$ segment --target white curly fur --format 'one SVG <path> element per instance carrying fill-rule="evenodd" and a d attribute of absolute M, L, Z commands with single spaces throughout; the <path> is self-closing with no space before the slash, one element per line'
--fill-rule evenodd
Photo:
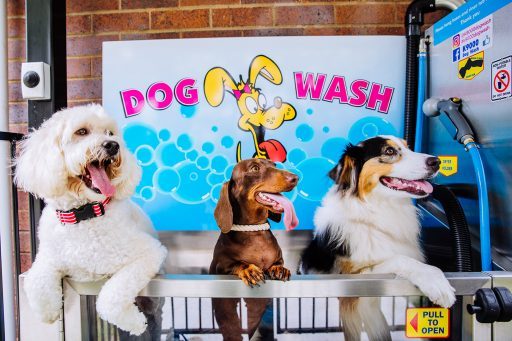
<path fill-rule="evenodd" d="M 135 335 L 140 335 L 146 328 L 146 318 L 134 304 L 135 297 L 159 270 L 167 251 L 156 238 L 151 222 L 138 207 L 129 200 L 142 175 L 134 157 L 125 147 L 116 124 L 104 111 L 100 105 L 87 105 L 63 110 L 56 113 L 37 130 L 33 131 L 21 143 L 20 153 L 15 162 L 16 167 L 15 180 L 18 186 L 24 190 L 44 199 L 46 205 L 42 213 L 38 228 L 39 246 L 36 259 L 26 276 L 24 288 L 31 307 L 43 321 L 51 323 L 59 318 L 62 301 L 61 278 L 68 276 L 79 281 L 86 281 L 109 278 L 101 290 L 97 300 L 97 310 L 101 318 Z M 116 190 L 111 202 L 106 207 L 104 216 L 83 221 L 75 225 L 61 224 L 56 217 L 56 210 L 68 210 L 91 202 L 104 200 L 105 196 L 88 188 L 79 178 L 88 163 L 94 160 L 104 160 L 107 156 L 102 143 L 108 140 L 119 142 L 120 149 L 110 168 L 110 179 Z M 85 137 L 74 133 L 83 127 L 89 131 Z"/>

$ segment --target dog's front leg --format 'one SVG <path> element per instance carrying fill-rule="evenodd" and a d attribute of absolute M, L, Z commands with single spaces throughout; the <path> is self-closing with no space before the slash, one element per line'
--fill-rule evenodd
<path fill-rule="evenodd" d="M 28 272 L 24 281 L 24 290 L 27 296 L 29 304 L 32 309 L 39 317 L 44 322 L 49 323 L 53 323 L 59 318 L 62 306 L 62 282 L 61 284 L 62 275 L 60 271 L 48 261 L 50 257 L 40 253 L 37 257 L 31 268 Z"/>
<path fill-rule="evenodd" d="M 105 283 L 98 296 L 96 307 L 101 318 L 134 335 L 140 335 L 146 330 L 146 319 L 143 313 L 141 313 L 135 304 L 135 298 L 139 293 L 157 273 L 165 257 L 167 252 L 161 245 L 145 252 L 133 262 L 126 265 L 117 272 Z"/>
<path fill-rule="evenodd" d="M 440 269 L 436 267 L 425 264 L 415 259 L 401 255 L 397 255 L 373 267 L 372 273 L 394 273 L 399 276 L 407 279 L 420 289 L 433 303 L 443 307 L 451 307 L 454 303 L 456 299 L 454 292 L 456 291 L 450 284 Z"/>
<path fill-rule="evenodd" d="M 233 274 L 237 276 L 247 285 L 251 287 L 255 286 L 259 286 L 259 282 L 265 282 L 264 273 L 262 269 L 257 266 L 253 264 L 248 264 L 242 263 L 241 265 L 235 266 L 233 270 Z"/>

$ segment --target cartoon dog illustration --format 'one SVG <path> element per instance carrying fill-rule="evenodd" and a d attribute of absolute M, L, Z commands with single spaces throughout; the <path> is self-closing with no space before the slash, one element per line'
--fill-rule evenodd
<path fill-rule="evenodd" d="M 216 107 L 223 103 L 225 91 L 232 94 L 236 100 L 241 116 L 238 122 L 238 126 L 241 130 L 251 132 L 255 150 L 253 157 L 269 159 L 275 162 L 285 162 L 287 152 L 283 145 L 275 139 L 265 140 L 265 129 L 276 130 L 286 121 L 293 120 L 296 116 L 296 109 L 290 104 L 282 101 L 281 97 L 275 97 L 272 105 L 268 104 L 266 98 L 256 86 L 256 81 L 259 75 L 276 85 L 282 84 L 282 73 L 274 61 L 263 55 L 257 55 L 250 63 L 248 79 L 244 82 L 241 75 L 238 84 L 233 78 L 228 71 L 221 67 L 216 67 L 209 70 L 205 77 L 204 84 L 205 97 L 211 106 Z M 241 161 L 241 141 L 237 145 L 237 161 Z"/>

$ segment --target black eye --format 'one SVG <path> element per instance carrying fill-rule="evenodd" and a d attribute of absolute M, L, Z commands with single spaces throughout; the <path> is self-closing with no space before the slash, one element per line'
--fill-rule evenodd
<path fill-rule="evenodd" d="M 105 131 L 106 135 L 110 136 L 114 135 L 112 131 L 108 130 Z"/>
<path fill-rule="evenodd" d="M 395 155 L 396 154 L 396 150 L 395 149 L 391 147 L 387 147 L 385 150 L 385 154 L 389 156 Z"/>
<path fill-rule="evenodd" d="M 250 167 L 250 171 L 253 172 L 259 172 L 260 168 L 259 166 L 255 164 L 256 165 L 251 165 Z"/>
<path fill-rule="evenodd" d="M 88 134 L 89 132 L 86 128 L 82 128 L 78 130 L 74 133 L 77 135 L 84 136 Z"/>

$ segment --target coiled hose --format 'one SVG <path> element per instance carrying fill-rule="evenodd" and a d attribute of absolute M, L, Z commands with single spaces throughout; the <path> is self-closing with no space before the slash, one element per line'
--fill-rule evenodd
<path fill-rule="evenodd" d="M 445 186 L 441 185 L 435 185 L 432 195 L 443 207 L 449 225 L 452 242 L 452 247 L 455 265 L 457 272 L 471 272 L 473 268 L 471 252 L 472 248 L 470 234 L 465 214 L 460 203 L 453 192 Z"/>
<path fill-rule="evenodd" d="M 404 119 L 404 138 L 407 142 L 409 146 L 415 146 L 416 117 L 417 109 L 418 81 L 418 53 L 420 41 L 420 35 L 408 35 L 406 38 L 406 79 L 405 96 Z"/>

